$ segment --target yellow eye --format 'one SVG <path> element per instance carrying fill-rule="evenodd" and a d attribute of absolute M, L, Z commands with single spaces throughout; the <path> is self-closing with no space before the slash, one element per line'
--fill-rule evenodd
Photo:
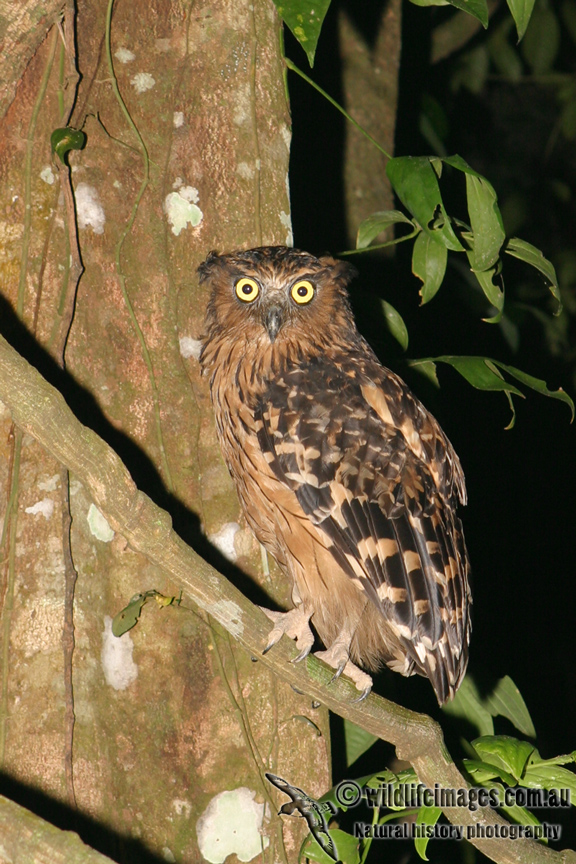
<path fill-rule="evenodd" d="M 297 304 L 302 305 L 309 303 L 313 298 L 315 294 L 315 289 L 311 282 L 307 280 L 300 280 L 292 286 L 291 293 L 292 298 Z"/>
<path fill-rule="evenodd" d="M 247 277 L 239 279 L 236 283 L 235 288 L 237 297 L 244 302 L 251 303 L 259 296 L 259 284 L 253 279 Z"/>

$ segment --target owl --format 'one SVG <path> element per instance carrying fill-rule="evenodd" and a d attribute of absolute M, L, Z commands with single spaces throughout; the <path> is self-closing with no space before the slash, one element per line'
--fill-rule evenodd
<path fill-rule="evenodd" d="M 345 288 L 356 271 L 348 263 L 285 247 L 264 247 L 227 254 L 210 253 L 199 269 L 200 281 L 210 288 L 201 356 L 202 372 L 208 377 L 219 442 L 250 528 L 291 580 L 293 609 L 284 613 L 265 610 L 273 623 L 266 651 L 285 634 L 295 640 L 301 661 L 315 644 L 311 624 L 326 649 L 316 654 L 337 671 L 348 675 L 364 697 L 371 691 L 372 673 L 385 665 L 407 677 L 416 673 L 429 678 L 440 704 L 453 697 L 465 673 L 471 627 L 469 565 L 457 504 L 467 502 L 461 462 L 439 424 L 397 375 L 383 366 L 356 327 Z"/>

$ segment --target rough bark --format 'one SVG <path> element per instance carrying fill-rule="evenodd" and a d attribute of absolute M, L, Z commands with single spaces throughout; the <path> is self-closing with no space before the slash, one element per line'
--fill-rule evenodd
<path fill-rule="evenodd" d="M 250 574 L 270 598 L 286 600 L 283 581 L 263 573 L 260 550 L 243 520 L 216 442 L 207 390 L 195 359 L 206 301 L 197 284 L 195 269 L 208 251 L 286 242 L 290 224 L 286 182 L 290 132 L 280 53 L 279 21 L 271 1 L 199 3 L 86 0 L 78 6 L 75 49 L 70 5 L 60 28 L 51 25 L 56 11 L 38 19 L 26 49 L 31 59 L 21 80 L 18 60 L 7 92 L 16 94 L 1 125 L 0 328 L 66 391 L 66 399 L 120 451 L 144 490 L 171 510 L 181 533 L 230 570 Z M 201 861 L 194 825 L 217 794 L 243 787 L 266 812 L 265 829 L 274 860 L 293 860 L 304 830 L 297 820 L 280 822 L 262 771 L 271 770 L 290 779 L 304 776 L 313 795 L 329 786 L 327 712 L 313 710 L 315 727 L 302 723 L 303 699 L 252 659 L 206 619 L 180 607 L 171 615 L 146 607 L 139 627 L 120 641 L 125 651 L 115 658 L 109 619 L 137 593 L 151 589 L 177 596 L 174 580 L 103 523 L 77 475 L 61 473 L 60 463 L 15 427 L 6 412 L 0 419 L 0 510 L 5 513 L 0 561 L 1 640 L 0 751 L 3 774 L 97 820 L 110 834 L 104 851 L 128 859 L 144 851 L 188 862 Z M 50 152 L 50 133 L 65 124 L 72 110 L 70 124 L 87 132 L 86 149 L 70 154 L 83 272 L 78 288 L 71 261 L 74 215 L 66 204 L 67 170 L 59 170 Z M 11 33 L 19 25 L 18 4 L 9 4 Z M 82 77 L 77 90 L 73 54 Z"/>

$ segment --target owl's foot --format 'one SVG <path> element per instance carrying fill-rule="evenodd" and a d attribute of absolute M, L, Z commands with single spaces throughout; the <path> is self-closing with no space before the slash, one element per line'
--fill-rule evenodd
<path fill-rule="evenodd" d="M 371 676 L 362 670 L 349 659 L 349 645 L 346 641 L 336 640 L 328 650 L 315 652 L 315 656 L 322 660 L 336 670 L 334 675 L 330 683 L 336 680 L 343 674 L 349 677 L 353 682 L 361 694 L 354 702 L 360 702 L 367 698 L 372 689 L 373 683 Z"/>
<path fill-rule="evenodd" d="M 312 615 L 312 610 L 308 610 L 302 604 L 287 612 L 279 612 L 260 607 L 274 625 L 268 636 L 268 643 L 263 651 L 264 655 L 279 641 L 283 634 L 296 641 L 296 645 L 300 652 L 293 662 L 300 662 L 309 654 L 314 643 L 314 635 L 310 627 L 310 619 Z"/>

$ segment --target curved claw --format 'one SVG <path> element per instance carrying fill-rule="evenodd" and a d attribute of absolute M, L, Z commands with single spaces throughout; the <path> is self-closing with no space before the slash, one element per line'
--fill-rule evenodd
<path fill-rule="evenodd" d="M 346 666 L 349 661 L 347 659 L 340 663 L 340 664 L 336 670 L 329 683 L 330 684 L 334 683 L 335 681 L 339 679 L 344 671 Z"/>
<path fill-rule="evenodd" d="M 360 695 L 360 696 L 352 700 L 352 704 L 355 704 L 363 702 L 369 695 L 372 689 L 372 683 L 371 685 L 365 688 L 364 690 Z"/>
<path fill-rule="evenodd" d="M 295 664 L 299 663 L 303 660 L 308 656 L 310 652 L 312 647 L 312 642 L 310 645 L 306 645 L 300 652 L 291 662 Z"/>
<path fill-rule="evenodd" d="M 262 655 L 264 655 L 269 652 L 274 645 L 277 644 L 278 639 L 275 638 L 274 640 L 270 641 L 262 651 Z"/>
<path fill-rule="evenodd" d="M 274 625 L 268 636 L 268 642 L 262 653 L 266 654 L 281 638 L 283 634 L 295 640 L 300 652 L 293 662 L 299 662 L 307 656 L 313 646 L 314 638 L 309 623 L 312 612 L 302 606 L 298 606 L 286 613 L 270 610 L 260 607 Z"/>

